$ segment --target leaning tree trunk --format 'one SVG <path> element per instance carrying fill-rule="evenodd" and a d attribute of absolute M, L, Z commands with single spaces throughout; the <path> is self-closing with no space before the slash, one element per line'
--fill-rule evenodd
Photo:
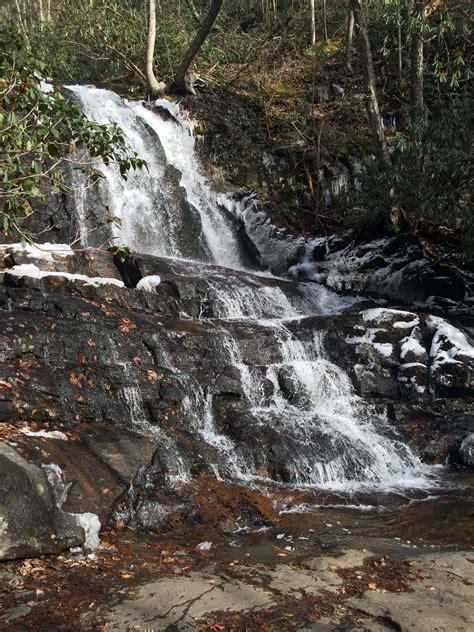
<path fill-rule="evenodd" d="M 351 0 L 351 5 L 359 40 L 360 55 L 366 94 L 366 105 L 368 116 L 369 124 L 371 131 L 375 155 L 382 162 L 389 163 L 390 161 L 382 125 L 376 90 L 376 83 L 370 44 L 367 25 L 361 3 L 361 0 Z"/>
<path fill-rule="evenodd" d="M 352 47 L 354 27 L 354 15 L 352 10 L 351 1 L 349 0 L 348 14 L 347 23 L 346 38 L 345 47 L 345 67 L 348 72 L 352 72 Z"/>
<path fill-rule="evenodd" d="M 410 89 L 410 101 L 412 122 L 420 122 L 423 116 L 424 94 L 424 42 L 423 38 L 424 22 L 424 0 L 416 0 L 414 4 L 414 9 L 413 20 L 415 25 L 411 40 L 411 48 Z"/>
<path fill-rule="evenodd" d="M 207 36 L 211 30 L 223 4 L 223 0 L 212 0 L 208 14 L 202 23 L 195 37 L 189 46 L 175 75 L 170 91 L 177 94 L 187 94 L 187 90 L 185 81 L 187 72 L 201 46 L 204 42 Z"/>
<path fill-rule="evenodd" d="M 155 0 L 148 0 L 148 31 L 146 57 L 146 74 L 147 92 L 150 97 L 157 97 L 162 88 L 156 78 L 153 67 L 156 35 L 156 4 Z"/>

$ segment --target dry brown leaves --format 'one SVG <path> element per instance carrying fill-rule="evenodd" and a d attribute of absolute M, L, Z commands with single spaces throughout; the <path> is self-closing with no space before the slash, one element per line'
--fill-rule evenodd
<path fill-rule="evenodd" d="M 131 330 L 136 329 L 136 324 L 132 323 L 128 318 L 124 317 L 125 318 L 122 318 L 119 324 L 119 330 L 123 333 L 124 333 Z"/>

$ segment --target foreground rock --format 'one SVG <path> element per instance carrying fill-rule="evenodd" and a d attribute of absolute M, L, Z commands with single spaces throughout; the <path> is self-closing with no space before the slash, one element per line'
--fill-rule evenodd
<path fill-rule="evenodd" d="M 205 573 L 194 573 L 185 578 L 159 580 L 140 587 L 134 598 L 115 607 L 106 618 L 113 630 L 159 622 L 165 630 L 169 625 L 182 632 L 209 628 L 233 630 L 255 629 L 268 630 L 329 630 L 341 625 L 356 629 L 379 631 L 396 629 L 429 632 L 436 630 L 455 630 L 468 632 L 474 624 L 474 616 L 469 604 L 474 596 L 472 563 L 468 554 L 456 553 L 415 558 L 403 563 L 384 558 L 372 562 L 367 552 L 347 551 L 340 557 L 309 558 L 297 569 L 281 564 L 270 570 L 261 567 L 243 568 L 235 580 L 232 575 L 209 568 Z"/>
<path fill-rule="evenodd" d="M 468 632 L 474 624 L 471 602 L 474 596 L 472 553 L 468 551 L 432 552 L 422 555 L 407 555 L 380 540 L 358 547 L 344 547 L 329 553 L 280 553 L 284 549 L 274 546 L 271 553 L 264 553 L 254 546 L 244 550 L 210 543 L 176 545 L 171 541 L 149 540 L 141 544 L 122 533 L 122 537 L 111 534 L 93 560 L 69 555 L 8 565 L 8 570 L 0 574 L 0 625 L 10 630 L 34 630 L 52 628 L 57 630 L 105 628 L 110 630 L 153 629 L 189 632 L 196 630 L 262 631 L 269 632 L 301 630 L 314 631 L 340 629 L 377 631 L 392 630 L 413 630 L 428 632 L 438 629 Z M 279 542 L 274 533 L 265 537 L 271 542 Z M 393 553 L 379 553 L 384 547 Z"/>
<path fill-rule="evenodd" d="M 5 444 L 0 444 L 0 535 L 0 559 L 8 559 L 32 556 L 45 553 L 53 553 L 84 543 L 85 533 L 74 517 L 63 512 L 56 506 L 53 491 L 47 480 L 46 473 L 38 466 L 28 462 L 19 455 L 17 451 Z"/>

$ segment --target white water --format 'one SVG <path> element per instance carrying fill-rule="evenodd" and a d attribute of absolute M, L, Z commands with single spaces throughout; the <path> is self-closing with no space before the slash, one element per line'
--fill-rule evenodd
<path fill-rule="evenodd" d="M 352 302 L 315 285 L 306 285 L 295 298 L 272 283 L 232 282 L 232 276 L 213 274 L 207 278 L 208 298 L 214 301 L 220 322 L 216 332 L 219 337 L 223 365 L 231 363 L 239 369 L 247 410 L 256 424 L 256 433 L 267 428 L 280 437 L 280 448 L 285 454 L 285 481 L 295 485 L 306 485 L 337 489 L 421 487 L 430 484 L 430 472 L 398 438 L 386 419 L 357 397 L 347 374 L 325 357 L 323 341 L 317 333 L 307 341 L 297 340 L 284 323 L 305 314 L 334 312 Z M 243 268 L 242 248 L 229 215 L 223 210 L 204 175 L 197 157 L 192 126 L 177 106 L 163 100 L 156 103 L 175 118 L 166 120 L 137 103 L 123 101 L 112 92 L 75 86 L 70 89 L 78 96 L 87 115 L 100 123 L 116 122 L 123 130 L 129 146 L 148 163 L 148 170 L 133 171 L 125 182 L 114 165 L 100 167 L 105 179 L 100 186 L 100 198 L 112 214 L 121 218 L 123 226 L 115 231 L 121 242 L 140 252 L 174 258 L 206 260 L 235 270 Z M 192 418 L 196 432 L 219 451 L 227 465 L 225 474 L 248 481 L 262 478 L 262 463 L 270 468 L 272 439 L 260 446 L 260 466 L 258 470 L 248 449 L 217 429 L 213 415 L 213 394 L 202 389 L 196 378 L 174 366 L 173 357 L 162 350 L 162 365 L 172 370 L 188 395 L 182 405 Z M 256 325 L 255 336 L 262 327 L 276 339 L 280 352 L 279 362 L 259 368 L 249 364 L 228 320 L 250 320 Z M 122 396 L 128 407 L 134 429 L 149 432 L 148 418 L 139 389 L 132 385 L 122 389 Z M 169 165 L 177 169 L 187 202 L 195 214 L 197 230 L 188 226 L 194 216 L 182 212 L 182 201 L 168 170 Z M 187 478 L 188 472 L 178 452 L 170 444 L 171 458 L 176 461 L 175 477 Z M 80 222 L 86 227 L 85 205 L 88 197 L 79 186 L 76 197 Z"/>
<path fill-rule="evenodd" d="M 117 123 L 124 132 L 129 147 L 147 162 L 148 168 L 130 172 L 126 181 L 122 178 L 116 165 L 99 166 L 107 185 L 100 184 L 101 197 L 112 215 L 121 219 L 121 228 L 115 228 L 115 233 L 120 242 L 139 252 L 168 257 L 187 257 L 180 244 L 187 216 L 180 218 L 180 200 L 176 193 L 176 188 L 167 175 L 167 168 L 170 164 L 180 172 L 180 184 L 185 190 L 187 202 L 198 215 L 202 233 L 194 235 L 194 239 L 202 241 L 203 251 L 209 251 L 209 260 L 220 265 L 238 268 L 243 266 L 231 219 L 225 211 L 218 207 L 217 200 L 203 174 L 195 150 L 195 138 L 192 131 L 192 126 L 177 107 L 162 99 L 156 104 L 169 111 L 180 123 L 175 122 L 172 118 L 165 120 L 144 107 L 140 102 L 130 102 L 122 100 L 113 92 L 81 86 L 67 86 L 80 100 L 83 110 L 90 119 L 102 124 Z M 83 186 L 77 186 L 76 195 L 84 235 L 87 230 L 84 220 L 86 198 Z M 150 142 L 151 135 L 147 125 L 156 133 L 154 142 Z M 85 235 L 85 246 L 89 238 Z"/>
<path fill-rule="evenodd" d="M 259 324 L 273 328 L 280 344 L 281 361 L 266 367 L 263 376 L 260 368 L 245 365 L 238 342 L 228 334 L 222 333 L 229 362 L 239 369 L 244 392 L 252 417 L 262 429 L 269 428 L 280 434 L 289 447 L 286 466 L 288 481 L 297 486 L 315 486 L 332 490 L 351 491 L 372 488 L 384 490 L 417 487 L 427 487 L 433 484 L 432 469 L 424 466 L 408 447 L 397 437 L 385 416 L 363 402 L 355 393 L 347 374 L 324 356 L 322 335 L 315 333 L 311 341 L 297 340 L 282 323 L 263 321 Z M 250 461 L 243 456 L 239 446 L 217 432 L 208 405 L 203 434 L 207 441 L 222 451 L 233 475 L 246 481 L 259 480 Z M 293 401 L 283 392 L 279 377 L 282 370 L 291 376 L 295 396 Z M 263 386 L 263 379 L 274 385 L 271 395 Z"/>

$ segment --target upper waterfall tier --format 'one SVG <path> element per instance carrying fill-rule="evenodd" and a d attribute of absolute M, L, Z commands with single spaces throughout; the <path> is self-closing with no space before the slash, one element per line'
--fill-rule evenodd
<path fill-rule="evenodd" d="M 195 138 L 192 124 L 173 103 L 163 100 L 156 101 L 150 110 L 141 103 L 124 100 L 111 91 L 81 86 L 67 86 L 79 101 L 85 113 L 90 119 L 103 124 L 115 123 L 123 130 L 128 146 L 147 162 L 147 167 L 130 173 L 127 180 L 123 179 L 116 165 L 101 165 L 99 169 L 104 177 L 97 187 L 88 190 L 80 180 L 76 182 L 76 208 L 84 245 L 97 245 L 103 235 L 92 230 L 98 219 L 103 221 L 107 216 L 120 217 L 122 227 L 113 229 L 116 240 L 139 252 L 161 256 L 206 261 L 233 268 L 257 267 L 243 234 L 235 220 L 227 210 L 218 204 L 217 197 L 206 180 L 195 150 Z"/>

